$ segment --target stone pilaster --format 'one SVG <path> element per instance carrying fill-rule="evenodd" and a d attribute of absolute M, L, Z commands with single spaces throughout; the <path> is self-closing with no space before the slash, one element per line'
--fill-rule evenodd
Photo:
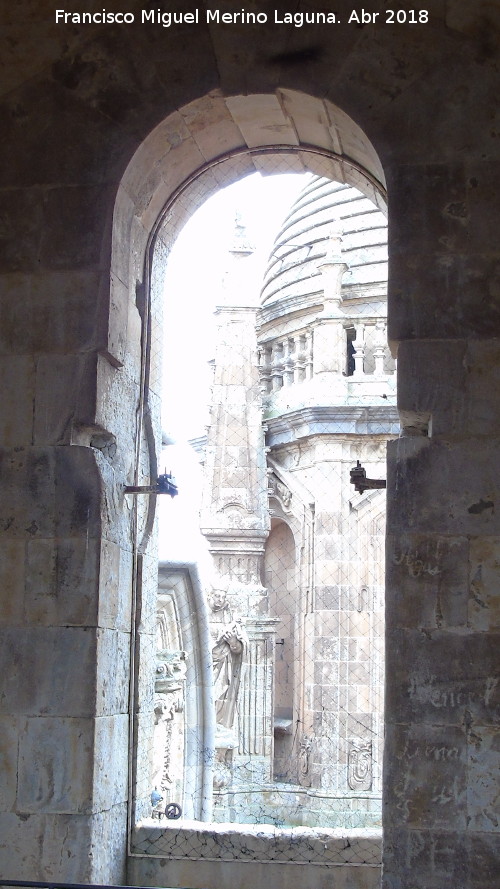
<path fill-rule="evenodd" d="M 341 229 L 338 225 L 332 232 L 328 251 L 323 262 L 319 267 L 323 278 L 324 298 L 324 304 L 322 312 L 318 315 L 314 328 L 314 349 L 313 372 L 315 376 L 327 374 L 332 374 L 341 379 L 347 368 L 347 341 L 344 326 L 346 317 L 341 308 L 341 288 L 343 276 L 347 269 L 347 265 L 342 257 L 341 248 Z"/>
<path fill-rule="evenodd" d="M 201 529 L 208 541 L 219 589 L 211 599 L 217 721 L 216 744 L 219 760 L 218 782 L 225 787 L 230 780 L 228 770 L 255 774 L 252 780 L 269 780 L 272 770 L 272 679 L 274 621 L 264 636 L 256 630 L 255 621 L 268 616 L 268 598 L 261 579 L 264 547 L 269 531 L 267 475 L 255 325 L 257 308 L 237 285 L 246 251 L 239 247 L 232 252 L 233 267 L 222 294 L 225 304 L 217 309 L 218 323 L 211 408 L 205 463 L 206 476 L 201 511 Z"/>
<path fill-rule="evenodd" d="M 500 441 L 499 414 L 495 400 L 500 362 L 499 340 L 443 340 L 403 342 L 399 348 L 399 402 L 406 435 L 389 445 L 388 458 L 387 619 L 387 673 L 386 738 L 384 776 L 385 800 L 385 887 L 402 887 L 402 866 L 420 871 L 418 885 L 437 889 L 452 879 L 470 887 L 477 862 L 493 860 L 498 834 L 497 804 L 499 683 L 498 578 L 500 523 L 496 506 L 500 497 L 497 458 Z"/>

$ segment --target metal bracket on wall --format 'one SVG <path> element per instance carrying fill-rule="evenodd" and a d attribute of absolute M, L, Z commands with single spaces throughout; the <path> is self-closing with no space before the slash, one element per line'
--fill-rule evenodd
<path fill-rule="evenodd" d="M 173 497 L 177 496 L 178 490 L 175 480 L 172 475 L 166 473 L 158 476 L 156 484 L 143 486 L 125 486 L 125 493 L 134 494 L 167 494 Z"/>
<path fill-rule="evenodd" d="M 359 494 L 369 489 L 386 489 L 386 479 L 373 479 L 367 478 L 365 470 L 358 459 L 356 466 L 350 470 L 350 483 L 354 485 L 355 489 Z"/>

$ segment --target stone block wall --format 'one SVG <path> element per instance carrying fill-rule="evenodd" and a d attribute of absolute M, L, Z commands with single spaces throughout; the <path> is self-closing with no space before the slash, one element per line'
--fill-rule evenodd
<path fill-rule="evenodd" d="M 112 163 L 105 173 L 94 139 L 108 138 L 122 149 L 103 118 L 71 101 L 55 75 L 39 70 L 33 83 L 19 69 L 10 93 L 1 80 L 2 151 L 8 146 L 1 189 L 0 282 L 0 362 L 3 376 L 0 457 L 3 496 L 0 508 L 0 658 L 2 672 L 0 706 L 0 875 L 8 879 L 123 882 L 125 876 L 129 746 L 129 695 L 133 565 L 132 542 L 133 510 L 123 495 L 123 485 L 132 479 L 140 357 L 140 327 L 136 308 L 114 283 L 110 299 L 106 258 L 114 196 Z M 29 16 L 20 43 L 43 30 L 43 16 L 53 11 L 40 8 L 40 16 Z M 117 326 L 122 326 L 120 337 L 112 339 Z M 113 312 L 121 317 L 113 327 Z"/>
<path fill-rule="evenodd" d="M 403 857 L 414 873 L 414 886 L 441 886 L 451 876 L 468 886 L 481 886 L 494 877 L 498 847 L 498 814 L 497 801 L 499 685 L 498 662 L 498 532 L 495 508 L 499 493 L 494 460 L 497 447 L 495 411 L 490 399 L 488 409 L 476 389 L 479 378 L 493 395 L 498 367 L 498 341 L 438 340 L 433 343 L 403 343 L 400 347 L 400 398 L 408 434 L 389 448 L 389 482 L 396 494 L 392 501 L 388 521 L 387 604 L 388 627 L 385 653 L 392 682 L 388 683 L 385 793 L 387 870 L 398 872 Z M 425 861 L 421 854 L 424 847 L 432 850 L 432 857 Z M 387 886 L 403 885 L 391 878 Z"/>
<path fill-rule="evenodd" d="M 123 501 L 118 509 L 110 462 L 99 449 L 69 442 L 50 445 L 25 442 L 2 450 L 4 493 L 2 504 L 1 656 L 2 674 L 1 728 L 2 844 L 0 851 L 0 871 L 4 877 L 31 879 L 56 878 L 76 881 L 114 873 L 117 881 L 124 870 L 124 849 L 121 841 L 126 824 L 128 741 L 128 701 L 132 564 L 130 539 L 123 527 Z"/>
<path fill-rule="evenodd" d="M 411 218 L 399 225 L 393 244 L 392 336 L 401 340 L 398 351 L 399 404 L 406 435 L 389 450 L 388 484 L 393 492 L 388 520 L 387 563 L 387 657 L 389 676 L 387 708 L 385 870 L 387 887 L 402 887 L 405 867 L 411 872 L 414 887 L 439 887 L 453 880 L 469 887 L 481 887 L 495 881 L 499 851 L 495 739 L 498 734 L 498 564 L 496 560 L 498 483 L 495 470 L 499 417 L 498 390 L 499 347 L 496 317 L 498 300 L 496 252 L 492 208 L 487 206 L 486 183 L 493 187 L 498 171 L 484 152 L 481 162 L 472 148 L 468 163 L 424 165 L 413 162 L 396 176 L 393 212 L 412 206 Z M 404 239 L 410 253 L 403 258 L 400 239 Z M 419 220 L 420 237 L 408 231 Z M 422 264 L 423 253 L 430 248 L 431 255 Z"/>

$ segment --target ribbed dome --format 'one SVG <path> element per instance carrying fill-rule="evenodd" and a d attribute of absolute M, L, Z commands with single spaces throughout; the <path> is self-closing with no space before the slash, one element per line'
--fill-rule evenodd
<path fill-rule="evenodd" d="M 299 308 L 309 307 L 320 301 L 323 288 L 322 276 L 319 268 L 325 255 L 334 220 L 340 220 L 343 231 L 342 253 L 348 268 L 343 280 L 342 291 L 344 301 L 358 300 L 379 303 L 387 297 L 387 225 L 385 216 L 374 203 L 353 187 L 315 176 L 311 178 L 293 205 L 276 239 L 266 272 L 261 297 L 261 318 L 286 314 Z"/>

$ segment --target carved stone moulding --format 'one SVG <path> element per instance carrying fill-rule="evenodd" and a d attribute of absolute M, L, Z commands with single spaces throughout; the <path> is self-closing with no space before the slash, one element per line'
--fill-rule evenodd
<path fill-rule="evenodd" d="M 354 738 L 349 741 L 348 754 L 348 774 L 347 776 L 348 784 L 351 790 L 368 791 L 372 789 L 373 771 L 372 740 L 358 739 Z"/>

